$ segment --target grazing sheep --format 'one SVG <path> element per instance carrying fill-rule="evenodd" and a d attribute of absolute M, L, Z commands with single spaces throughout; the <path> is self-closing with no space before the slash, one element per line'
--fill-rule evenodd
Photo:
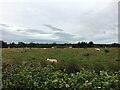
<path fill-rule="evenodd" d="M 72 48 L 72 46 L 69 46 L 69 48 Z"/>
<path fill-rule="evenodd" d="M 95 48 L 96 51 L 100 51 L 100 49 L 99 48 Z"/>
<path fill-rule="evenodd" d="M 52 47 L 50 48 L 54 48 L 56 47 Z"/>
<path fill-rule="evenodd" d="M 53 63 L 57 64 L 57 60 L 55 59 L 51 59 L 47 58 L 47 62 L 50 64 L 54 64 Z"/>

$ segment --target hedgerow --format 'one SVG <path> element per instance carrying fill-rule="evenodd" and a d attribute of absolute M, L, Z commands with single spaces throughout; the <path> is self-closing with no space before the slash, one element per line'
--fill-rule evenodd
<path fill-rule="evenodd" d="M 55 89 L 64 90 L 119 90 L 119 82 L 120 84 L 119 77 L 120 71 L 116 72 L 101 71 L 98 73 L 97 73 L 94 71 L 90 71 L 82 69 L 78 72 L 72 73 L 66 73 L 66 70 L 62 71 L 61 70 L 57 70 L 52 66 L 48 65 L 47 67 L 42 68 L 41 66 L 27 65 L 10 65 L 12 66 L 3 67 L 3 71 L 2 73 L 3 75 L 2 80 L 3 86 L 3 90 L 23 90 L 27 89 L 34 90 L 57 90 Z"/>

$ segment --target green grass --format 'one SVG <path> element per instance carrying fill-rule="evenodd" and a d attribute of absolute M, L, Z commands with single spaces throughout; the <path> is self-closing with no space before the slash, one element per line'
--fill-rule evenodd
<path fill-rule="evenodd" d="M 3 48 L 2 53 L 2 60 L 3 64 L 2 71 L 2 79 L 3 89 L 1 90 L 7 90 L 11 89 L 16 90 L 30 89 L 39 90 L 86 90 L 119 90 L 119 83 L 120 65 L 120 60 L 118 57 L 118 48 L 107 48 L 107 53 L 103 47 L 100 51 L 95 51 L 95 49 L 93 48 L 76 48 L 68 49 L 70 48 L 62 49 L 45 49 L 35 48 L 29 49 L 17 48 L 13 48 L 7 49 L 9 48 Z M 58 61 L 57 65 L 53 64 L 53 66 L 49 65 L 48 64 L 46 60 L 48 58 L 54 58 L 58 60 Z"/>
<path fill-rule="evenodd" d="M 3 63 L 17 63 L 30 62 L 37 63 L 35 64 L 41 63 L 41 65 L 46 66 L 46 59 L 49 58 L 54 58 L 58 60 L 58 64 L 59 66 L 65 68 L 65 66 L 70 66 L 72 64 L 74 65 L 70 67 L 73 68 L 75 68 L 73 67 L 77 65 L 76 64 L 81 68 L 98 70 L 103 70 L 118 71 L 120 67 L 118 64 L 120 63 L 120 61 L 115 61 L 118 60 L 118 48 L 110 48 L 106 49 L 110 52 L 106 53 L 104 48 L 99 48 L 102 50 L 98 51 L 97 51 L 93 48 L 71 48 L 73 49 L 65 48 L 66 49 L 61 48 L 51 49 L 52 48 L 47 49 L 37 48 L 28 49 L 18 48 L 13 48 L 9 49 L 5 48 L 2 51 L 2 55 Z M 64 65 L 62 66 L 59 65 Z"/>

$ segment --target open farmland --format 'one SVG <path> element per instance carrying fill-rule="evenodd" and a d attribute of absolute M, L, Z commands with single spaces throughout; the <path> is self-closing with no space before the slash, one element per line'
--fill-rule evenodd
<path fill-rule="evenodd" d="M 102 47 L 100 51 L 97 51 L 93 48 L 76 48 L 68 49 L 70 48 L 61 49 L 55 48 L 57 49 L 53 49 L 33 48 L 32 49 L 26 48 L 12 48 L 8 49 L 3 49 L 2 54 L 3 63 L 8 63 L 6 64 L 13 63 L 21 63 L 26 62 L 30 63 L 30 62 L 38 64 L 38 63 L 42 65 L 43 67 L 46 63 L 46 59 L 48 58 L 52 58 L 57 59 L 59 64 L 61 63 L 64 64 L 70 63 L 73 64 L 77 64 L 82 68 L 90 69 L 94 69 L 98 68 L 99 69 L 103 69 L 107 70 L 114 71 L 118 70 L 120 68 L 118 64 L 119 63 L 118 56 L 118 49 L 116 48 L 110 48 L 106 49 L 110 52 L 105 52 L 105 49 L 103 48 Z"/>
<path fill-rule="evenodd" d="M 63 90 L 63 89 L 68 90 L 84 90 L 96 90 L 101 89 L 108 90 L 112 88 L 118 90 L 119 86 L 118 84 L 119 82 L 119 71 L 120 67 L 119 64 L 120 62 L 118 58 L 118 48 L 107 48 L 107 52 L 104 48 L 100 48 L 100 51 L 97 51 L 93 48 L 55 48 L 53 49 L 49 48 L 45 49 L 41 48 L 3 48 L 2 52 L 3 72 L 3 89 L 10 89 L 8 88 L 15 89 L 21 89 L 25 88 L 28 89 L 32 89 L 49 90 L 49 89 L 54 90 L 58 89 Z M 53 65 L 53 67 L 46 62 L 47 58 L 53 58 L 58 60 L 58 61 L 57 65 Z"/>

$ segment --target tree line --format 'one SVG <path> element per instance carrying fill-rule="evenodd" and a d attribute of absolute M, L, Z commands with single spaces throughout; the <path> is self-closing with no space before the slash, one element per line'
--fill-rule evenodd
<path fill-rule="evenodd" d="M 80 42 L 73 44 L 70 43 L 58 44 L 54 42 L 51 44 L 46 43 L 46 44 L 37 43 L 31 42 L 30 43 L 18 42 L 17 44 L 13 42 L 12 42 L 8 44 L 8 43 L 4 41 L 0 41 L 0 47 L 3 48 L 26 48 L 24 47 L 31 48 L 53 48 L 51 47 L 58 48 L 70 48 L 68 47 L 77 48 L 86 48 L 90 47 L 88 48 L 97 47 L 120 47 L 120 44 L 119 43 L 105 44 L 94 44 L 93 41 L 87 42 Z"/>

